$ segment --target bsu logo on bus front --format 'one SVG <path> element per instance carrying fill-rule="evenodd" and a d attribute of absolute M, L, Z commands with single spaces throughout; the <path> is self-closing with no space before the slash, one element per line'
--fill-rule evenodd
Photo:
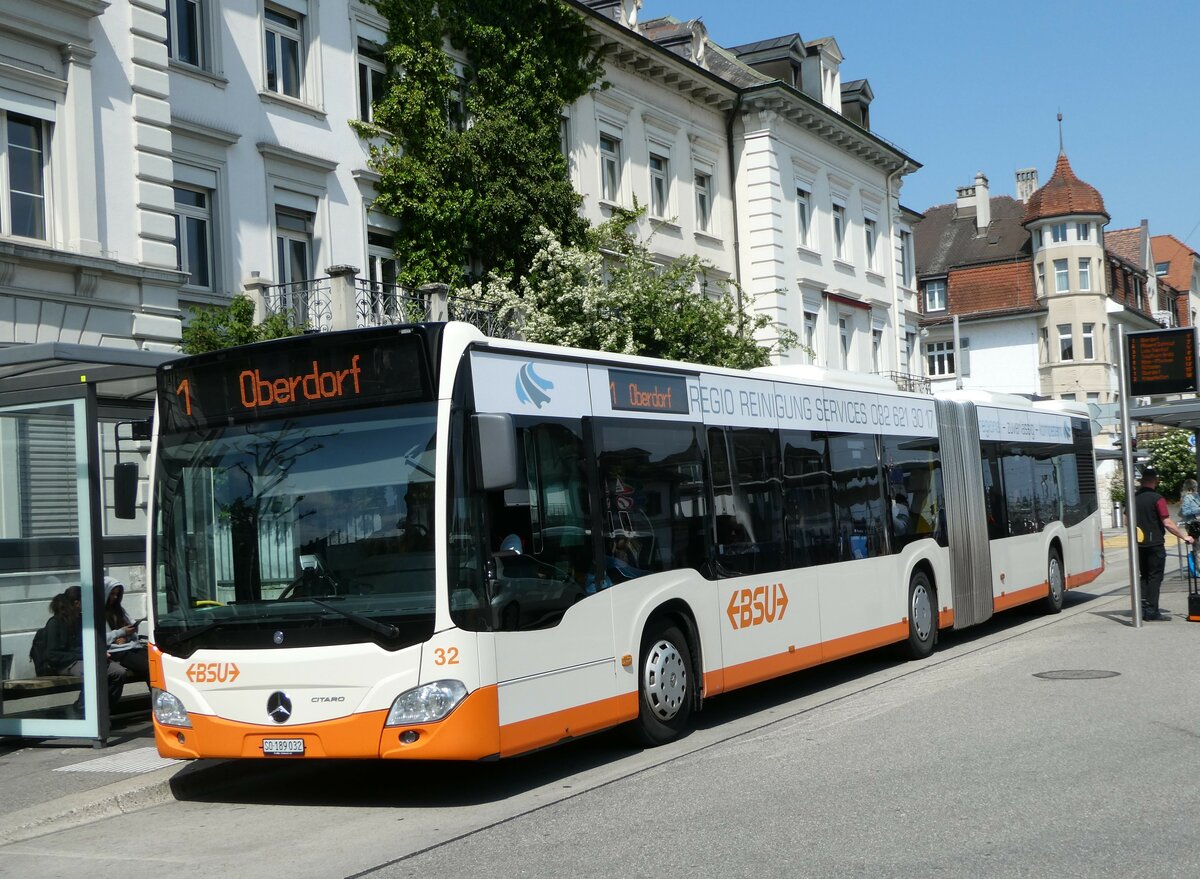
<path fill-rule="evenodd" d="M 742 629 L 782 619 L 789 601 L 782 583 L 753 587 L 733 591 L 727 610 L 727 614 L 734 629 Z"/>

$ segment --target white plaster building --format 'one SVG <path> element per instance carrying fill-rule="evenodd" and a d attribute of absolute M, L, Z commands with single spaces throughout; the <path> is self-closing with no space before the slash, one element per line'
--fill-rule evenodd
<path fill-rule="evenodd" d="M 398 298 L 391 255 L 394 221 L 370 211 L 375 176 L 368 168 L 369 143 L 350 123 L 370 119 L 372 97 L 384 86 L 385 69 L 378 57 L 388 24 L 363 0 L 12 0 L 0 7 L 0 107 L 7 121 L 4 162 L 39 169 L 27 185 L 11 173 L 0 219 L 0 345 L 50 338 L 152 348 L 174 346 L 190 305 L 220 304 L 244 290 L 260 291 L 269 307 L 291 306 L 317 327 L 375 323 L 381 300 Z M 901 179 L 918 165 L 869 130 L 870 84 L 841 81 L 842 53 L 833 39 L 805 42 L 795 34 L 730 50 L 715 44 L 700 21 L 637 20 L 641 0 L 570 0 L 605 51 L 605 82 L 564 111 L 564 144 L 588 220 L 605 220 L 616 206 L 646 205 L 643 229 L 664 259 L 694 253 L 711 263 L 715 275 L 737 281 L 755 309 L 795 331 L 821 364 L 871 372 L 912 372 L 916 333 L 911 222 L 897 203 Z M 362 281 L 350 287 L 344 266 L 357 267 Z"/>

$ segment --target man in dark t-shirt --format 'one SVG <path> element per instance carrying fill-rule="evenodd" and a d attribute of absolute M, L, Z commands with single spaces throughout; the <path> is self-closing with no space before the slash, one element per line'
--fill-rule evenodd
<path fill-rule="evenodd" d="M 1189 545 L 1193 538 L 1180 529 L 1170 518 L 1166 500 L 1157 492 L 1158 476 L 1153 468 L 1147 467 L 1142 471 L 1141 486 L 1135 495 L 1136 522 L 1138 530 L 1138 553 L 1141 589 L 1142 618 L 1148 621 L 1166 621 L 1172 618 L 1159 609 L 1159 597 L 1165 563 L 1165 534 L 1168 530 Z"/>

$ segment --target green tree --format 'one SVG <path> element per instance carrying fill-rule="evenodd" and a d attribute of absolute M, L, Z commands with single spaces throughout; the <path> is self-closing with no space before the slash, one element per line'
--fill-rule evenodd
<path fill-rule="evenodd" d="M 568 244 L 583 240 L 588 225 L 579 212 L 581 197 L 573 190 L 560 142 L 561 113 L 599 79 L 603 69 L 581 17 L 566 4 L 541 0 L 376 0 L 376 6 L 390 20 L 387 57 L 392 72 L 387 92 L 374 108 L 375 126 L 363 131 L 384 137 L 372 150 L 372 164 L 381 176 L 375 206 L 401 221 L 395 244 L 399 282 L 409 288 L 432 282 L 459 284 L 495 272 L 509 276 L 524 276 L 538 248 L 537 231 L 544 226 Z M 471 62 L 460 81 L 444 48 L 446 40 Z"/>
<path fill-rule="evenodd" d="M 270 316 L 260 324 L 254 324 L 254 302 L 244 295 L 235 297 L 227 307 L 213 306 L 194 307 L 191 311 L 192 316 L 189 323 L 183 328 L 181 347 L 185 354 L 192 355 L 260 341 L 297 335 L 305 330 L 301 327 L 292 326 L 286 313 L 278 313 Z"/>
<path fill-rule="evenodd" d="M 797 346 L 796 334 L 775 324 L 767 316 L 752 314 L 732 283 L 712 274 L 711 267 L 695 255 L 660 263 L 647 242 L 632 232 L 641 211 L 618 210 L 612 219 L 590 231 L 582 245 L 565 245 L 548 230 L 540 230 L 529 274 L 516 280 L 495 275 L 473 287 L 468 295 L 486 302 L 505 316 L 519 315 L 524 337 L 531 341 L 738 368 L 768 365 L 772 353 Z M 755 335 L 774 328 L 778 340 L 768 347 L 758 343 Z"/>
<path fill-rule="evenodd" d="M 1149 463 L 1159 474 L 1159 490 L 1163 495 L 1177 500 L 1183 480 L 1196 475 L 1196 462 L 1195 451 L 1189 444 L 1190 431 L 1172 427 L 1160 436 L 1145 441 L 1144 446 L 1149 452 Z"/>

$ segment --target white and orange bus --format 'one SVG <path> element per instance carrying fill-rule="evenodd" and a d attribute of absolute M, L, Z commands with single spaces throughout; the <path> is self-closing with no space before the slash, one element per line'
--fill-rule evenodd
<path fill-rule="evenodd" d="M 969 627 L 1006 608 L 1035 600 L 1056 612 L 1067 589 L 1095 578 L 1103 568 L 1089 424 L 1067 405 L 979 395 L 946 399 L 900 392 L 881 379 L 800 367 L 737 371 L 486 338 L 470 326 L 453 322 L 309 335 L 174 361 L 160 367 L 152 460 L 152 686 L 157 745 L 163 756 L 478 759 L 518 754 L 627 722 L 651 745 L 679 736 L 706 699 L 732 689 L 890 643 L 920 658 L 934 649 L 939 629 Z"/>

